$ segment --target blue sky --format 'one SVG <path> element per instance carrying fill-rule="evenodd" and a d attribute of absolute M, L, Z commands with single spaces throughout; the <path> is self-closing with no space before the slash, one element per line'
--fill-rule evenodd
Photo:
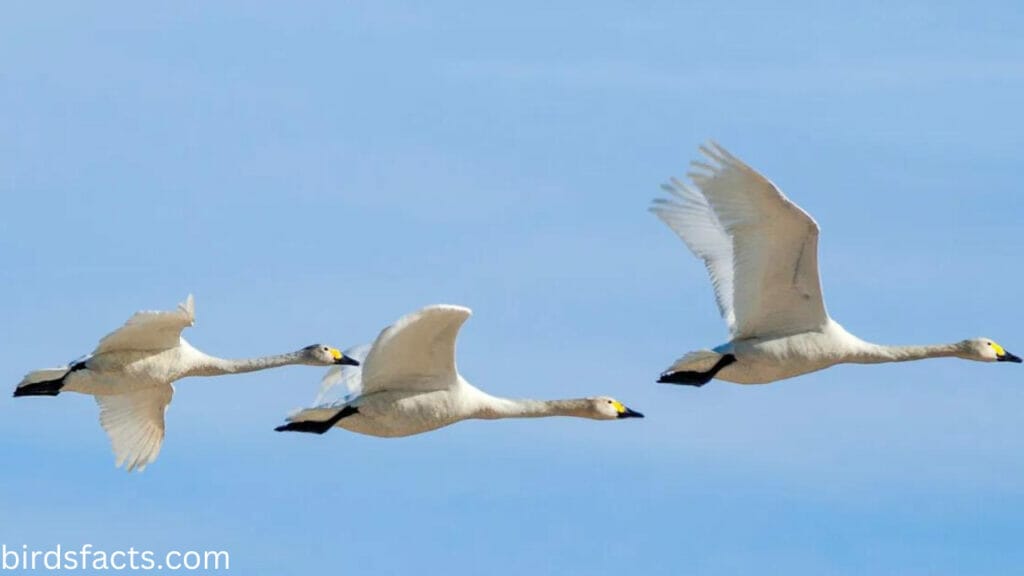
<path fill-rule="evenodd" d="M 539 397 L 612 394 L 649 416 L 646 420 L 607 423 L 571 420 L 471 422 L 405 440 L 383 440 L 335 431 L 323 437 L 273 434 L 284 413 L 312 399 L 321 371 L 309 367 L 179 383 L 160 460 L 140 476 L 116 470 L 92 400 L 79 396 L 22 400 L 0 397 L 0 542 L 10 545 L 230 549 L 235 573 L 487 574 L 1005 574 L 1024 562 L 1019 540 L 1024 512 L 1021 368 L 946 360 L 875 367 L 843 367 L 760 388 L 717 383 L 698 390 L 654 385 L 657 374 L 686 350 L 717 344 L 726 337 L 701 266 L 645 208 L 663 179 L 683 174 L 699 143 L 713 137 L 774 180 L 822 224 L 821 267 L 829 311 L 863 338 L 889 343 L 943 342 L 984 335 L 1021 354 L 1021 282 L 1020 103 L 1024 98 L 1024 16 L 1015 3 L 700 3 L 382 3 L 186 3 L 156 7 L 130 3 L 24 3 L 6 6 L 0 22 L 0 255 L 0 378 L 13 387 L 23 373 L 83 354 L 136 309 L 169 307 L 194 292 L 199 322 L 185 336 L 199 348 L 227 357 L 277 353 L 322 340 L 344 347 L 364 342 L 405 312 L 436 301 L 464 304 L 476 311 L 459 338 L 459 366 L 469 380 L 498 395 Z"/>

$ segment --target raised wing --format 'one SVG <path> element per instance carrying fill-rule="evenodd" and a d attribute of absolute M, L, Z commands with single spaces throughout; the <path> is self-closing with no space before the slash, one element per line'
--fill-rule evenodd
<path fill-rule="evenodd" d="M 313 404 L 315 406 L 342 404 L 346 404 L 360 395 L 362 391 L 362 365 L 365 361 L 372 347 L 370 343 L 344 350 L 344 356 L 360 361 L 360 366 L 344 365 L 332 366 L 323 377 L 319 392 Z"/>
<path fill-rule="evenodd" d="M 455 347 L 458 331 L 472 312 L 467 308 L 449 305 L 436 305 L 427 307 L 403 317 L 393 325 L 383 330 L 375 341 L 363 365 L 362 382 L 364 393 L 392 389 L 414 389 L 432 390 L 454 384 L 457 378 L 455 358 Z"/>
<path fill-rule="evenodd" d="M 673 178 L 670 183 L 662 185 L 663 190 L 673 195 L 673 198 L 656 198 L 650 210 L 679 236 L 693 253 L 704 262 L 712 283 L 718 308 L 731 333 L 735 333 L 735 314 L 733 304 L 734 286 L 732 241 L 704 196 L 697 190 Z"/>
<path fill-rule="evenodd" d="M 182 330 L 194 324 L 194 299 L 190 293 L 185 302 L 178 305 L 178 309 L 174 311 L 147 311 L 137 312 L 120 328 L 110 333 L 102 339 L 93 353 L 97 354 L 116 351 L 153 351 L 170 349 L 178 346 Z"/>
<path fill-rule="evenodd" d="M 110 438 L 118 467 L 124 466 L 127 471 L 142 470 L 156 459 L 160 451 L 165 431 L 164 415 L 173 395 L 174 387 L 169 384 L 161 387 L 145 389 L 125 394 L 96 396 L 96 401 L 100 408 L 100 423 Z"/>
<path fill-rule="evenodd" d="M 793 333 L 822 327 L 828 319 L 822 296 L 817 263 L 818 225 L 809 215 L 783 195 L 773 183 L 716 144 L 712 143 L 699 149 L 711 163 L 694 162 L 688 175 L 707 201 L 722 228 L 732 240 L 734 338 Z"/>

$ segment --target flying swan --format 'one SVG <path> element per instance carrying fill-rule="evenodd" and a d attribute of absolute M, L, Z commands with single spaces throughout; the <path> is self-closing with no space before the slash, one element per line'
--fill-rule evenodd
<path fill-rule="evenodd" d="M 213 376 L 248 372 L 295 364 L 321 366 L 359 363 L 332 347 L 316 344 L 291 353 L 250 359 L 231 360 L 212 357 L 196 349 L 180 336 L 183 329 L 194 324 L 194 300 L 191 294 L 175 311 L 144 311 L 136 313 L 120 328 L 104 337 L 92 353 L 63 367 L 34 371 L 25 376 L 14 391 L 14 396 L 56 396 L 65 390 L 93 395 L 100 408 L 100 422 L 110 438 L 118 467 L 123 466 L 129 471 L 142 470 L 158 456 L 165 433 L 164 415 L 174 392 L 173 382 L 189 376 Z"/>
<path fill-rule="evenodd" d="M 887 346 L 870 343 L 855 337 L 828 316 L 823 300 L 817 264 L 818 225 L 809 215 L 783 195 L 773 183 L 715 143 L 700 147 L 708 162 L 693 161 L 688 175 L 693 186 L 674 179 L 661 187 L 673 197 L 655 199 L 650 211 L 670 227 L 705 265 L 713 285 L 718 306 L 732 337 L 730 342 L 709 350 L 689 352 L 662 374 L 658 382 L 700 386 L 715 378 L 741 384 L 767 383 L 819 370 L 841 363 L 873 364 L 941 357 L 953 357 L 986 362 L 1022 362 L 989 338 L 976 338 L 950 344 L 922 346 Z"/>
<path fill-rule="evenodd" d="M 601 397 L 548 401 L 509 399 L 492 396 L 471 385 L 456 370 L 455 347 L 458 331 L 472 313 L 468 308 L 449 305 L 434 305 L 404 316 L 393 325 L 383 330 L 372 345 L 348 352 L 355 357 L 365 356 L 361 369 L 333 367 L 324 378 L 320 394 L 313 407 L 293 413 L 277 431 L 293 431 L 322 434 L 336 426 L 353 432 L 380 437 L 402 437 L 434 430 L 462 420 L 567 416 L 603 420 L 644 417 L 613 398 Z M 345 393 L 339 401 L 328 402 L 329 394 L 338 389 Z"/>

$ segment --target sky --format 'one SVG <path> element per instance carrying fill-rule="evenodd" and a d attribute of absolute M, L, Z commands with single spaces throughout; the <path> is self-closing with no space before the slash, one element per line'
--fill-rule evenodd
<path fill-rule="evenodd" d="M 700 143 L 713 138 L 773 180 L 821 224 L 820 269 L 829 312 L 864 339 L 886 343 L 933 343 L 985 335 L 1022 354 L 1020 164 L 1024 84 L 1024 14 L 1014 2 L 643 2 L 379 2 L 183 2 L 171 4 L 42 2 L 5 4 L 0 22 L 0 308 L 0 379 L 13 388 L 24 373 L 78 357 L 138 309 L 169 309 L 193 292 L 198 322 L 184 337 L 212 355 L 239 357 L 277 353 L 322 341 L 345 348 L 366 342 L 401 315 L 431 303 L 463 304 L 475 311 L 459 337 L 458 366 L 467 380 L 496 395 L 543 398 L 612 394 L 648 418 L 615 422 L 560 419 L 464 423 L 406 439 L 378 439 L 335 430 L 321 437 L 273 433 L 287 412 L 312 400 L 323 371 L 309 366 L 178 383 L 160 459 L 140 475 L 117 470 L 92 399 L 81 396 L 0 400 L 0 542 L 9 546 L 229 550 L 233 574 L 575 574 L 1002 575 L 1024 564 L 1023 368 L 947 359 L 885 366 L 845 366 L 761 387 L 715 382 L 700 389 L 654 384 L 658 374 L 685 352 L 726 340 L 702 266 L 646 208 L 663 180 L 684 174 Z"/>

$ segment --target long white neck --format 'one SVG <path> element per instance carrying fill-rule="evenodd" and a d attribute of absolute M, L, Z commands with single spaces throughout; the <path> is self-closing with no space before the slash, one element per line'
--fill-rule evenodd
<path fill-rule="evenodd" d="M 517 399 L 501 398 L 484 394 L 479 400 L 479 405 L 475 414 L 475 418 L 488 419 L 519 418 L 533 418 L 558 416 L 581 417 L 591 417 L 590 402 L 584 399 L 545 400 Z"/>
<path fill-rule="evenodd" d="M 861 350 L 852 353 L 846 362 L 866 364 L 912 361 L 931 358 L 952 357 L 965 357 L 960 343 L 931 345 L 890 346 L 866 343 Z"/>
<path fill-rule="evenodd" d="M 227 359 L 219 358 L 200 353 L 199 361 L 189 370 L 189 376 L 211 376 L 244 373 L 291 365 L 302 364 L 306 363 L 301 352 L 294 352 L 283 354 L 245 359 Z"/>

